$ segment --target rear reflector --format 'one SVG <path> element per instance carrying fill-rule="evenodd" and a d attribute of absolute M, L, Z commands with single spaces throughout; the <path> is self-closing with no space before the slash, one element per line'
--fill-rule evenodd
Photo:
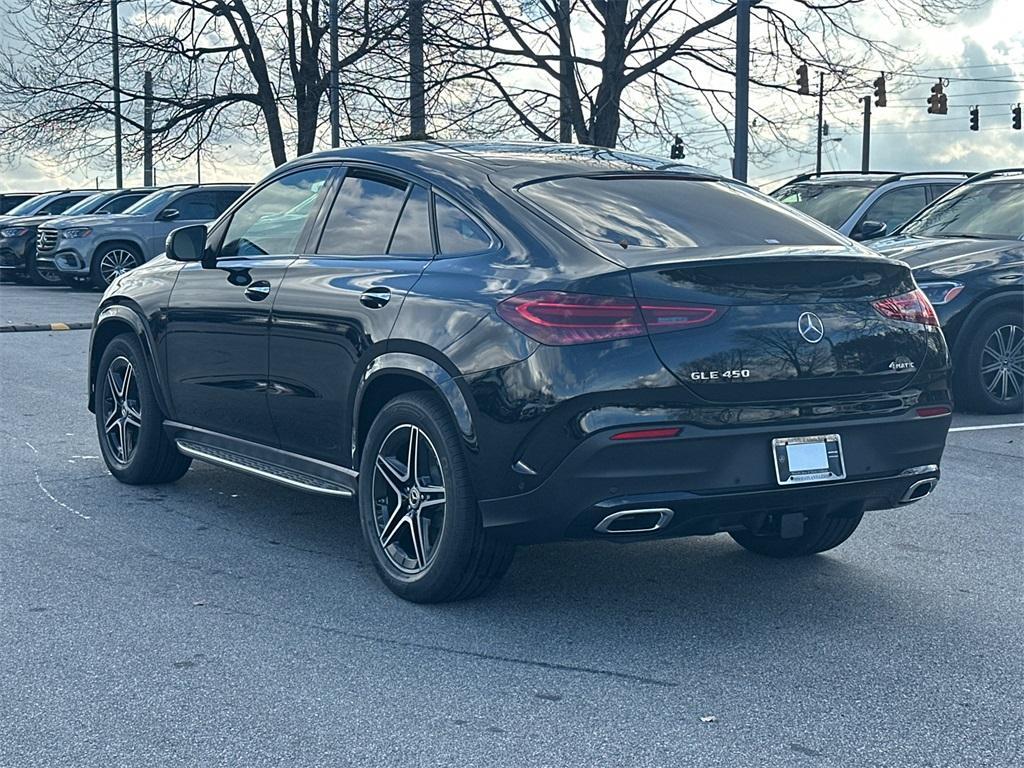
<path fill-rule="evenodd" d="M 723 309 L 711 306 L 683 305 L 646 300 L 639 303 L 631 298 L 568 293 L 556 291 L 536 291 L 511 297 L 498 304 L 497 311 L 504 320 L 531 338 L 548 345 L 568 345 L 637 337 L 649 333 L 659 333 L 706 325 L 719 317 Z"/>
<path fill-rule="evenodd" d="M 951 413 L 951 409 L 946 406 L 932 406 L 930 407 L 922 407 L 917 409 L 916 412 L 919 417 L 931 417 L 944 415 L 948 415 Z"/>
<path fill-rule="evenodd" d="M 660 439 L 675 437 L 681 432 L 681 428 L 654 428 L 652 429 L 638 430 L 622 432 L 616 434 L 612 436 L 611 440 L 637 440 Z"/>
<path fill-rule="evenodd" d="M 873 306 L 879 313 L 887 318 L 930 326 L 938 326 L 939 322 L 934 309 L 924 293 L 919 288 L 909 293 L 874 301 Z"/>

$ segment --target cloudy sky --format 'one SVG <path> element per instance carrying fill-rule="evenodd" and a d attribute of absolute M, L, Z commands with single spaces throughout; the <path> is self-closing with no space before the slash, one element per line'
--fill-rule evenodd
<path fill-rule="evenodd" d="M 873 110 L 872 167 L 889 170 L 944 169 L 980 170 L 998 166 L 1024 166 L 1024 131 L 1011 131 L 1010 106 L 1024 99 L 1024 0 L 994 0 L 979 10 L 962 13 L 941 27 L 927 27 L 919 22 L 906 24 L 880 12 L 881 5 L 860 11 L 858 21 L 867 34 L 893 43 L 921 61 L 917 71 L 923 75 L 948 78 L 949 115 L 928 116 L 926 102 L 933 80 L 910 79 L 890 84 L 889 107 Z M 59 160 L 44 162 L 0 157 L 0 190 L 40 190 L 62 186 L 110 186 L 113 170 L 107 166 L 84 170 L 62 169 Z M 826 118 L 832 127 L 823 162 L 824 168 L 855 169 L 860 167 L 862 107 L 856 101 L 826 102 Z M 245 158 L 253 155 L 242 145 L 203 157 L 203 181 L 256 180 L 272 168 L 266 158 L 257 166 Z M 812 151 L 779 153 L 770 163 L 750 169 L 750 180 L 770 188 L 796 172 L 813 169 L 814 156 Z M 195 161 L 169 166 L 157 162 L 158 183 L 196 181 Z M 973 104 L 980 105 L 982 131 L 970 132 L 968 111 Z M 127 171 L 126 184 L 141 184 L 141 168 Z M 806 146 L 813 146 L 815 119 L 807 118 Z M 730 169 L 719 160 L 708 164 L 715 170 L 727 173 Z M 688 157 L 688 161 L 700 163 L 700 157 Z M 759 95 L 751 94 L 755 106 Z"/>

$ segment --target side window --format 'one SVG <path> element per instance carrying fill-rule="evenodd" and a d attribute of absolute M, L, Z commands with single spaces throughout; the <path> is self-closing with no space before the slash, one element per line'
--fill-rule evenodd
<path fill-rule="evenodd" d="M 63 212 L 73 205 L 79 202 L 89 195 L 68 195 L 57 198 L 48 204 L 41 210 L 38 213 L 42 215 L 49 214 L 59 214 Z"/>
<path fill-rule="evenodd" d="M 178 219 L 185 221 L 204 221 L 216 218 L 217 210 L 214 193 L 207 191 L 198 191 L 185 194 L 169 203 L 165 208 L 179 211 Z"/>
<path fill-rule="evenodd" d="M 915 185 L 895 189 L 880 196 L 868 209 L 862 218 L 861 223 L 868 220 L 882 222 L 887 225 L 887 231 L 891 232 L 910 218 L 924 207 L 927 203 L 924 185 Z"/>
<path fill-rule="evenodd" d="M 215 193 L 215 204 L 217 208 L 217 217 L 224 213 L 243 193 L 246 190 L 238 189 L 236 190 L 220 190 Z M 309 198 L 310 204 L 316 199 L 315 195 Z"/>
<path fill-rule="evenodd" d="M 330 211 L 317 249 L 317 253 L 353 256 L 382 255 L 388 253 L 388 246 L 406 198 L 408 185 L 403 181 L 361 171 L 350 170 L 344 179 Z"/>
<path fill-rule="evenodd" d="M 316 207 L 311 203 L 320 193 L 333 169 L 326 167 L 318 167 L 296 172 L 275 180 L 260 189 L 234 212 L 228 225 L 221 250 L 221 256 L 285 255 L 295 253 L 299 238 L 310 213 Z"/>
<path fill-rule="evenodd" d="M 959 184 L 954 183 L 948 184 L 932 184 L 931 189 L 932 194 L 931 199 L 933 200 L 938 198 L 945 194 L 945 193 Z"/>
<path fill-rule="evenodd" d="M 452 203 L 439 196 L 435 196 L 435 211 L 438 237 L 441 254 L 456 255 L 475 253 L 485 250 L 491 245 L 491 238 L 470 216 Z"/>
<path fill-rule="evenodd" d="M 145 196 L 145 192 L 140 194 L 124 195 L 115 198 L 97 209 L 96 213 L 100 214 L 104 213 L 109 214 L 121 213 L 127 208 Z"/>
<path fill-rule="evenodd" d="M 414 186 L 406 202 L 388 248 L 387 253 L 392 254 L 433 257 L 433 248 L 430 224 L 429 191 L 421 187 Z"/>

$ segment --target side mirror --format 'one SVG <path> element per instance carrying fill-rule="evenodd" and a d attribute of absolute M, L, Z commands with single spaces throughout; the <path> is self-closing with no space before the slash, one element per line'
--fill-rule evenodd
<path fill-rule="evenodd" d="M 870 220 L 865 220 L 855 229 L 851 236 L 853 240 L 861 241 L 878 238 L 886 234 L 887 230 L 887 223 Z"/>
<path fill-rule="evenodd" d="M 162 210 L 158 217 L 159 220 L 166 221 L 174 220 L 180 216 L 180 212 L 176 209 L 170 208 Z"/>
<path fill-rule="evenodd" d="M 197 262 L 203 260 L 206 250 L 206 226 L 201 224 L 182 227 L 174 230 L 168 234 L 165 245 L 167 257 L 175 261 L 184 262 Z"/>

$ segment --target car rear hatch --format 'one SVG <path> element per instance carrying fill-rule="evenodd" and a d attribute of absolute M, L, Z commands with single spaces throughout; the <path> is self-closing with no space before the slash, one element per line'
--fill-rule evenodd
<path fill-rule="evenodd" d="M 619 255 L 629 269 L 641 307 L 647 299 L 664 314 L 666 305 L 679 307 L 699 320 L 692 327 L 660 333 L 653 324 L 651 338 L 657 354 L 678 379 L 704 400 L 720 403 L 758 403 L 897 391 L 907 386 L 931 354 L 943 354 L 941 335 L 922 319 L 932 309 L 905 297 L 917 290 L 909 269 L 901 263 L 864 255 L 842 248 L 774 248 L 686 249 L 659 253 L 629 248 Z"/>

